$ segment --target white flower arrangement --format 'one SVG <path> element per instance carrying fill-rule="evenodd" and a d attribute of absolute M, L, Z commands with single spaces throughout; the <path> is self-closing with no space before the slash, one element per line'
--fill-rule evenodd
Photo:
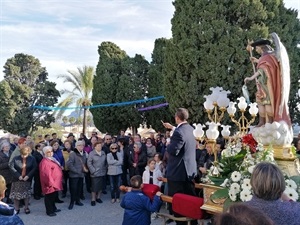
<path fill-rule="evenodd" d="M 227 198 L 223 206 L 239 201 L 249 201 L 253 198 L 252 188 L 250 182 L 251 175 L 255 166 L 261 162 L 268 162 L 276 164 L 272 147 L 265 149 L 262 144 L 258 143 L 254 145 L 250 135 L 246 140 L 253 145 L 251 146 L 247 145 L 247 142 L 242 145 L 242 141 L 237 139 L 227 144 L 227 148 L 222 151 L 222 158 L 218 165 L 220 168 L 221 176 L 217 177 L 213 177 L 213 173 L 209 173 L 209 179 L 211 183 L 224 187 L 224 189 L 218 190 L 212 195 L 212 199 Z M 286 194 L 295 201 L 300 201 L 299 197 L 300 189 L 300 176 L 288 177 L 286 175 L 286 188 L 284 192 Z"/>

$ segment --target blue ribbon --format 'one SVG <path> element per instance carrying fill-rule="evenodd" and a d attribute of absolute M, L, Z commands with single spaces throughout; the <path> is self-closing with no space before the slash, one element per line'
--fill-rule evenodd
<path fill-rule="evenodd" d="M 87 109 L 105 107 L 110 107 L 130 105 L 135 104 L 144 103 L 150 101 L 158 100 L 160 99 L 164 99 L 164 96 L 157 96 L 157 97 L 141 99 L 137 100 L 116 103 L 102 104 L 95 105 L 82 107 L 55 107 L 43 106 L 33 105 L 32 108 L 36 108 L 36 109 L 53 111 L 58 110 L 69 110 L 82 109 L 86 108 Z"/>

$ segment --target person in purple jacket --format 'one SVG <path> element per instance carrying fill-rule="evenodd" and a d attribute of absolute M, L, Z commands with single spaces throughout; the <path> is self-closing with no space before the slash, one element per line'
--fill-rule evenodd
<path fill-rule="evenodd" d="M 285 180 L 283 175 L 280 169 L 276 165 L 266 162 L 262 162 L 256 165 L 251 176 L 251 184 L 253 193 L 253 197 L 249 202 L 243 203 L 262 212 L 263 212 L 273 221 L 275 225 L 300 225 L 300 202 L 295 202 L 287 196 L 284 192 L 286 188 Z"/>
<path fill-rule="evenodd" d="M 161 192 L 157 192 L 152 201 L 142 191 L 143 184 L 142 183 L 142 177 L 139 175 L 135 175 L 130 179 L 130 183 L 132 188 L 128 193 L 126 193 L 121 202 L 121 207 L 125 209 L 124 214 L 122 225 L 151 225 L 151 213 L 158 211 L 162 203 L 161 199 L 160 201 Z"/>

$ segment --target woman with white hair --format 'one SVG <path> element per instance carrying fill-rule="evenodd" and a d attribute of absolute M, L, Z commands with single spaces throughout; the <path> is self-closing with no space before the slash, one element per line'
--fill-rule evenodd
<path fill-rule="evenodd" d="M 68 208 L 69 210 L 73 209 L 74 203 L 79 206 L 83 206 L 83 204 L 80 200 L 80 195 L 83 187 L 83 183 L 84 173 L 88 172 L 87 165 L 86 167 L 87 158 L 85 153 L 83 150 L 85 146 L 84 147 L 84 142 L 80 141 L 76 141 L 76 147 L 73 152 L 70 153 L 69 158 L 67 162 L 67 165 L 69 169 L 69 185 L 71 197 L 70 204 Z"/>
<path fill-rule="evenodd" d="M 10 149 L 10 143 L 6 141 L 5 141 L 1 143 L 0 148 L 0 175 L 2 175 L 6 181 L 6 185 L 7 189 L 5 193 L 7 203 L 12 203 L 12 202 L 9 198 L 11 187 L 13 175 L 9 167 L 9 160 L 12 154 L 12 152 Z"/>
<path fill-rule="evenodd" d="M 61 166 L 57 159 L 53 157 L 53 150 L 51 146 L 45 146 L 43 149 L 44 157 L 40 163 L 39 167 L 40 175 L 40 180 L 43 194 L 45 195 L 44 201 L 46 209 L 46 214 L 51 217 L 56 216 L 56 212 L 60 212 L 61 210 L 56 208 L 55 204 L 55 200 L 58 192 L 59 191 L 63 189 L 62 185 L 62 181 L 63 177 Z"/>

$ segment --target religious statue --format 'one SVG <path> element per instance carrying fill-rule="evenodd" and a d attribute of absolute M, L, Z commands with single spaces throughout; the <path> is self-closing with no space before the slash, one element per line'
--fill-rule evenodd
<path fill-rule="evenodd" d="M 275 51 L 271 46 L 271 41 L 266 39 L 260 39 L 254 42 L 248 44 L 247 49 L 250 53 L 250 59 L 253 66 L 254 74 L 250 77 L 246 77 L 244 80 L 245 84 L 249 81 L 255 80 L 257 89 L 256 96 L 256 100 L 259 110 L 259 122 L 257 127 L 264 127 L 268 122 L 268 126 L 274 123 L 276 124 L 272 126 L 279 129 L 280 125 L 286 134 L 282 135 L 282 131 L 278 130 L 281 136 L 285 137 L 277 144 L 290 144 L 292 137 L 291 121 L 289 114 L 288 103 L 290 87 L 290 70 L 287 52 L 276 33 L 271 34 L 275 47 Z M 256 52 L 261 55 L 259 59 L 252 57 L 252 48 L 255 48 Z"/>

